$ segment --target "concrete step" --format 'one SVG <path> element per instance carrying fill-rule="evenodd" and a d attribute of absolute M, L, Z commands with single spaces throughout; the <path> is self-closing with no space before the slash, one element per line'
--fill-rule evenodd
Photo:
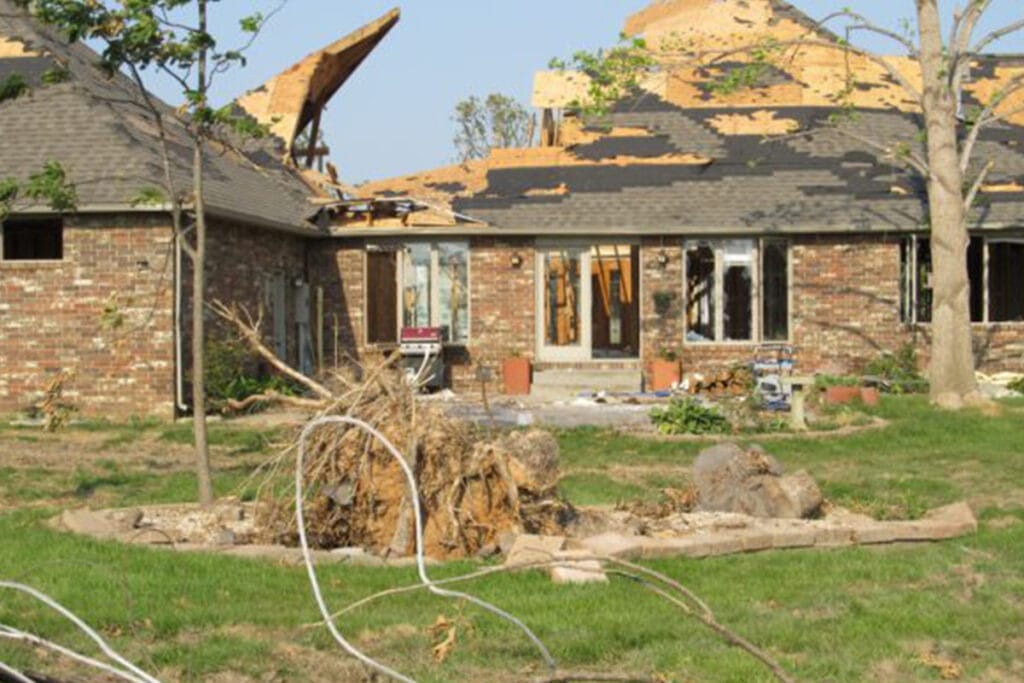
<path fill-rule="evenodd" d="M 611 370 L 560 369 L 537 370 L 534 374 L 531 396 L 541 400 L 562 400 L 574 398 L 585 392 L 627 393 L 641 391 L 643 383 L 643 372 L 633 369 Z"/>

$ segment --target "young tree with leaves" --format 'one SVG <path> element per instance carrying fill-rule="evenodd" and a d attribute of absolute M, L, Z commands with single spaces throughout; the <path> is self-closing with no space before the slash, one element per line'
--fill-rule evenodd
<path fill-rule="evenodd" d="M 159 133 L 164 171 L 163 201 L 169 202 L 177 246 L 189 256 L 192 266 L 192 372 L 193 416 L 199 501 L 208 506 L 214 499 L 207 432 L 205 382 L 205 284 L 207 223 L 204 176 L 204 155 L 209 145 L 222 131 L 261 136 L 266 131 L 247 118 L 235 116 L 234 107 L 213 108 L 208 97 L 216 77 L 245 62 L 245 54 L 271 15 L 253 14 L 240 19 L 241 30 L 251 37 L 241 49 L 221 50 L 209 27 L 209 8 L 219 0 L 134 0 L 120 3 L 97 0 L 35 0 L 31 4 L 38 19 L 61 30 L 71 40 L 94 40 L 102 43 L 101 66 L 111 73 L 123 70 L 134 79 L 142 95 L 141 105 L 149 112 Z M 179 110 L 192 146 L 191 192 L 177 187 L 170 160 L 167 116 L 172 115 L 153 99 L 141 75 L 151 68 L 179 84 L 185 103 Z M 159 201 L 152 189 L 140 188 L 140 202 Z"/>
<path fill-rule="evenodd" d="M 1024 30 L 1024 17 L 977 38 L 979 22 L 992 5 L 992 0 L 971 0 L 953 14 L 948 40 L 943 37 L 939 0 L 915 0 L 916 22 L 908 22 L 903 32 L 882 27 L 849 8 L 833 13 L 818 23 L 820 28 L 839 22 L 845 30 L 845 38 L 831 39 L 810 33 L 807 37 L 781 41 L 763 40 L 744 46 L 701 51 L 678 50 L 650 51 L 642 41 L 628 42 L 611 51 L 596 53 L 578 52 L 569 64 L 555 62 L 554 67 L 579 69 L 592 79 L 587 101 L 578 103 L 582 113 L 603 114 L 626 95 L 636 94 L 643 76 L 657 68 L 710 67 L 745 57 L 747 64 L 729 70 L 709 88 L 712 93 L 727 94 L 756 85 L 774 59 L 782 60 L 804 47 L 826 48 L 857 56 L 881 68 L 914 102 L 923 116 L 924 155 L 914 152 L 914 140 L 895 144 L 870 138 L 870 134 L 836 126 L 836 130 L 859 141 L 894 162 L 917 171 L 927 184 L 934 280 L 930 373 L 932 402 L 947 409 L 958 409 L 978 398 L 970 314 L 970 286 L 967 261 L 970 214 L 994 162 L 973 159 L 981 131 L 1024 110 L 1007 110 L 1006 99 L 1024 90 L 1024 76 L 1013 77 L 969 120 L 960 119 L 961 96 L 972 62 L 997 40 Z M 920 64 L 922 85 L 918 87 L 888 59 L 850 44 L 850 35 L 866 31 L 895 41 Z M 845 92 L 834 93 L 838 103 L 857 85 L 849 73 Z"/>
<path fill-rule="evenodd" d="M 526 107 L 511 97 L 495 93 L 482 100 L 477 95 L 457 103 L 453 120 L 458 127 L 454 142 L 461 161 L 486 158 L 493 149 L 525 147 L 531 143 L 534 131 L 533 120 Z"/>

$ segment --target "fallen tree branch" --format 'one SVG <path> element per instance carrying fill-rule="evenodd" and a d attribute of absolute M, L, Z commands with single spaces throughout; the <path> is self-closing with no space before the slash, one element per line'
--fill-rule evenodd
<path fill-rule="evenodd" d="M 241 400 L 229 399 L 226 403 L 226 413 L 242 413 L 258 405 L 278 405 L 282 404 L 305 410 L 318 411 L 328 407 L 327 401 L 285 395 L 275 391 L 271 390 L 261 394 L 253 395 Z"/>
<path fill-rule="evenodd" d="M 234 326 L 242 338 L 250 347 L 256 353 L 280 373 L 302 385 L 322 399 L 330 400 L 334 397 L 332 392 L 321 384 L 299 372 L 285 363 L 271 350 L 264 344 L 260 331 L 260 319 L 253 320 L 248 311 L 235 305 L 229 307 L 218 299 L 207 305 L 212 311 L 224 320 Z"/>
<path fill-rule="evenodd" d="M 603 682 L 626 683 L 661 683 L 665 679 L 638 676 L 634 675 L 628 675 L 601 673 L 573 672 L 559 672 L 551 676 L 532 679 L 531 683 L 577 683 L 592 682 L 596 683 Z"/>

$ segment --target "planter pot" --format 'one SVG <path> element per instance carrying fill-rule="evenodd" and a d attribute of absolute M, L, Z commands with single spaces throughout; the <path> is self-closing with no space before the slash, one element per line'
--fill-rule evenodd
<path fill-rule="evenodd" d="M 502 372 L 504 384 L 504 394 L 511 396 L 530 395 L 532 381 L 531 372 L 531 362 L 528 358 L 506 358 L 502 364 Z"/>
<path fill-rule="evenodd" d="M 650 371 L 651 381 L 649 390 L 657 392 L 670 390 L 675 385 L 680 382 L 680 363 L 677 361 L 655 360 L 650 363 Z"/>
<path fill-rule="evenodd" d="M 873 407 L 877 407 L 880 402 L 880 393 L 878 389 L 874 387 L 862 387 L 860 390 L 860 399 L 866 406 Z"/>
<path fill-rule="evenodd" d="M 850 386 L 832 386 L 825 389 L 825 403 L 832 405 L 847 405 L 861 399 L 861 388 Z"/>

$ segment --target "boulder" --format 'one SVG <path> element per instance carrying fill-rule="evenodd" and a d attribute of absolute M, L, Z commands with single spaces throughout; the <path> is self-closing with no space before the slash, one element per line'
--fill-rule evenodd
<path fill-rule="evenodd" d="M 524 534 L 517 537 L 513 543 L 504 563 L 506 567 L 526 566 L 555 559 L 560 552 L 565 550 L 567 541 L 566 537 L 558 537 L 531 535 Z"/>
<path fill-rule="evenodd" d="M 733 443 L 724 443 L 705 450 L 698 457 L 694 465 L 693 476 L 699 510 L 738 513 L 761 518 L 809 518 L 818 514 L 824 499 L 812 476 L 803 471 L 791 476 L 784 476 L 783 468 L 777 460 L 756 446 L 746 450 Z"/>

